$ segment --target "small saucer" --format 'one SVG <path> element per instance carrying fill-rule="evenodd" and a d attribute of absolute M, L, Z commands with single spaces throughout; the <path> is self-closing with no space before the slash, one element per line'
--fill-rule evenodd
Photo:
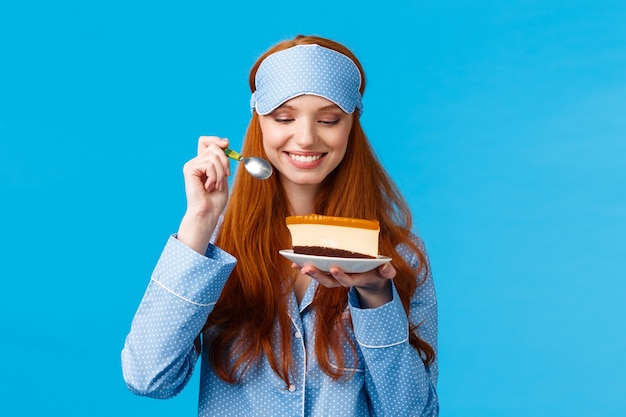
<path fill-rule="evenodd" d="M 331 266 L 337 266 L 347 273 L 360 273 L 372 270 L 383 264 L 391 261 L 391 258 L 384 256 L 379 256 L 376 258 L 348 258 L 334 257 L 318 256 L 299 254 L 295 254 L 292 249 L 287 250 L 280 250 L 279 253 L 291 261 L 301 266 L 309 264 L 324 272 L 328 272 Z"/>

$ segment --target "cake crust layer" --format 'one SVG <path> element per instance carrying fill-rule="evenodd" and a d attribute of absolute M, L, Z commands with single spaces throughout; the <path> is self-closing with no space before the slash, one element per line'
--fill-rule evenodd
<path fill-rule="evenodd" d="M 345 250 L 325 247 L 313 246 L 294 246 L 293 249 L 294 253 L 299 254 L 305 255 L 322 256 L 331 257 L 348 258 L 371 259 L 375 259 L 375 257 L 368 255 Z"/>

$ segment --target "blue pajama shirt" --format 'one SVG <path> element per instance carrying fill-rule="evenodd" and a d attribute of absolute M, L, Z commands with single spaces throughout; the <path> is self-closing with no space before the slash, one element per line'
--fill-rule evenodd
<path fill-rule="evenodd" d="M 438 416 L 438 402 L 436 388 L 438 369 L 436 360 L 429 366 L 425 366 L 417 351 L 408 343 L 408 321 L 394 285 L 392 301 L 376 309 L 361 309 L 356 291 L 352 288 L 348 294 L 349 305 L 344 314 L 354 324 L 349 334 L 357 347 L 357 359 L 346 344 L 346 364 L 357 364 L 347 370 L 350 377 L 334 381 L 319 368 L 314 352 L 314 310 L 309 308 L 318 283 L 313 279 L 299 305 L 294 294 L 289 301 L 292 326 L 292 352 L 294 374 L 289 387 L 274 372 L 265 358 L 246 372 L 241 383 L 229 384 L 217 378 L 208 362 L 205 348 L 198 354 L 194 344 L 236 263 L 236 258 L 211 244 L 204 256 L 192 250 L 171 235 L 161 255 L 133 321 L 122 352 L 122 369 L 127 386 L 134 394 L 158 398 L 171 398 L 181 392 L 191 378 L 197 359 L 202 356 L 198 416 Z M 424 284 L 418 287 L 411 301 L 410 318 L 412 323 L 420 324 L 419 336 L 437 349 L 437 310 L 433 280 L 429 273 Z M 419 262 L 416 255 L 400 246 L 400 252 L 415 269 Z"/>

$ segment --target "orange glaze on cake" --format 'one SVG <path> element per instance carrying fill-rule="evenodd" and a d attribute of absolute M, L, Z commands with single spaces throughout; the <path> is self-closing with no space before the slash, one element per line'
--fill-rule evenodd
<path fill-rule="evenodd" d="M 315 214 L 310 215 L 294 216 L 290 216 L 286 218 L 287 225 L 294 224 L 318 224 L 333 225 L 345 227 L 352 227 L 370 229 L 375 230 L 379 230 L 379 222 L 376 220 L 369 220 L 321 215 Z"/>

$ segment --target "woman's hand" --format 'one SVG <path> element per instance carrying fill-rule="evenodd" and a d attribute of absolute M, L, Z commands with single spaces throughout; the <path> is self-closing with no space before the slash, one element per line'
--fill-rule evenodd
<path fill-rule="evenodd" d="M 178 235 L 179 240 L 198 252 L 204 254 L 221 213 L 225 208 L 228 198 L 228 184 L 227 180 L 230 173 L 230 163 L 223 150 L 228 146 L 228 140 L 214 136 L 201 136 L 198 141 L 198 151 L 197 156 L 190 160 L 184 165 L 183 170 L 187 203 L 187 209 L 179 228 Z"/>
<path fill-rule="evenodd" d="M 186 163 L 183 168 L 187 201 L 187 211 L 199 216 L 211 213 L 219 215 L 225 206 L 228 198 L 227 179 L 230 174 L 230 167 L 229 160 L 223 151 L 228 145 L 228 140 L 213 136 L 201 136 L 198 141 L 198 151 L 197 156 Z"/>
<path fill-rule="evenodd" d="M 299 269 L 302 273 L 310 276 L 326 287 L 330 288 L 337 287 L 354 287 L 358 294 L 362 308 L 375 308 L 391 301 L 392 297 L 391 280 L 396 276 L 396 270 L 389 262 L 376 269 L 362 273 L 348 274 L 338 267 L 331 267 L 329 273 L 325 273 L 310 265 L 306 265 L 301 267 L 296 264 L 292 264 L 293 268 Z"/>

